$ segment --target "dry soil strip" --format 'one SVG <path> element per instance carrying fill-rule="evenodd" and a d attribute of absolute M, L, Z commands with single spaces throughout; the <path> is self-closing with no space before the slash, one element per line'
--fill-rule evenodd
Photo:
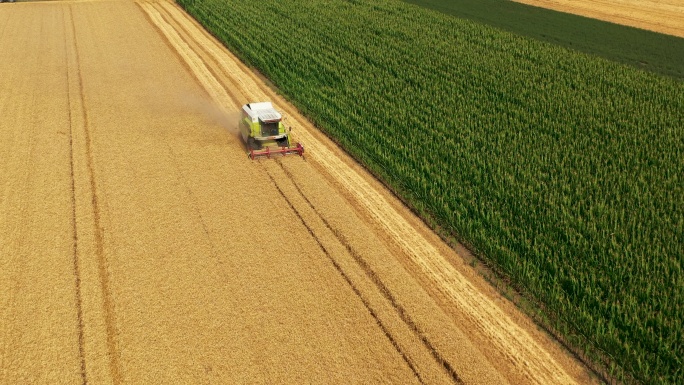
<path fill-rule="evenodd" d="M 673 0 L 667 1 L 621 0 L 513 0 L 521 3 L 602 20 L 680 37 L 684 37 L 684 4 Z"/>
<path fill-rule="evenodd" d="M 311 126 L 291 107 L 284 104 L 276 106 L 290 114 L 290 122 L 297 130 L 298 136 L 307 147 L 308 156 L 319 164 L 351 194 L 385 230 L 397 244 L 432 280 L 480 330 L 532 383 L 545 384 L 556 383 L 569 384 L 575 382 L 550 355 L 526 332 L 506 315 L 499 307 L 480 292 L 442 256 L 436 248 L 413 228 L 364 178 L 346 164 L 309 132 Z M 255 100 L 281 100 L 278 96 L 261 84 L 249 70 L 238 64 L 238 60 L 198 30 L 194 35 L 200 44 L 221 63 L 227 66 L 226 71 L 237 75 L 244 87 L 241 91 Z M 195 74 L 219 106 L 224 98 L 216 97 L 219 93 L 206 85 L 208 74 Z M 141 4 L 154 20 L 159 20 L 160 16 L 153 6 Z M 167 35 L 171 39 L 178 39 L 176 44 L 187 46 L 174 30 Z M 174 10 L 176 20 L 187 18 L 178 10 Z M 170 7 L 167 3 L 162 2 L 164 7 Z M 226 60 L 220 57 L 231 58 Z"/>
<path fill-rule="evenodd" d="M 72 6 L 68 5 L 64 10 L 65 20 L 69 96 L 71 125 L 72 167 L 74 194 L 75 236 L 75 267 L 77 274 L 77 287 L 80 297 L 79 322 L 82 329 L 80 337 L 84 383 L 110 384 L 119 383 L 120 377 L 118 367 L 113 324 L 113 311 L 108 293 L 106 268 L 103 261 L 102 236 L 98 223 L 97 200 L 95 191 L 92 158 L 90 151 L 90 137 L 88 131 L 87 114 L 84 103 L 83 87 L 79 64 L 77 35 Z"/>

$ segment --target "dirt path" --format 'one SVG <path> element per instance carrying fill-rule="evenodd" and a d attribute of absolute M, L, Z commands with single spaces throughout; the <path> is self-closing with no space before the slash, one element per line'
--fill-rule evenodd
<path fill-rule="evenodd" d="M 536 6 L 598 19 L 680 37 L 684 37 L 684 1 L 680 0 L 513 0 L 518 2 Z"/>
<path fill-rule="evenodd" d="M 376 182 L 176 6 L 168 2 L 71 2 L 18 4 L 0 8 L 0 49 L 11 59 L 0 61 L 0 155 L 5 161 L 0 164 L 0 288 L 0 346 L 0 383 L 266 383 L 567 384 L 590 381 L 584 370 L 464 266 L 447 262 L 459 258 Z M 287 116 L 287 121 L 307 149 L 307 156 L 250 162 L 234 129 L 240 104 L 271 99 Z"/>

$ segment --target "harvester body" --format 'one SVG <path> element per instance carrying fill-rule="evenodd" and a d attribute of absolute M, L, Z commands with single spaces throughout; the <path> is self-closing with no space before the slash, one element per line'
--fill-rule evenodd
<path fill-rule="evenodd" d="M 298 143 L 291 143 L 290 129 L 286 128 L 282 121 L 282 115 L 274 108 L 270 102 L 248 103 L 242 107 L 239 127 L 242 138 L 246 144 L 248 149 L 250 158 L 254 159 L 258 157 L 269 157 L 273 155 L 285 155 L 294 154 L 303 155 L 304 150 L 302 145 Z"/>

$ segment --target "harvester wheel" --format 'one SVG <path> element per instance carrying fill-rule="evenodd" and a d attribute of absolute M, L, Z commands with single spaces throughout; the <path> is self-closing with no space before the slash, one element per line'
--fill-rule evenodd
<path fill-rule="evenodd" d="M 252 137 L 248 137 L 247 142 L 247 146 L 249 150 L 256 150 L 261 149 L 261 146 L 259 142 L 257 141 Z"/>

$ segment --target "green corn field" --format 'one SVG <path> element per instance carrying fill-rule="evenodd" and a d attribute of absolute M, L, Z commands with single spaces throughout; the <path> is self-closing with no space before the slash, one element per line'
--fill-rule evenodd
<path fill-rule="evenodd" d="M 684 277 L 684 82 L 391 0 L 291 0 L 179 0 L 186 9 L 239 56 L 267 76 L 281 92 L 325 132 L 384 181 L 427 220 L 462 242 L 506 277 L 515 288 L 544 311 L 547 325 L 616 379 L 651 384 L 684 383 Z"/>

